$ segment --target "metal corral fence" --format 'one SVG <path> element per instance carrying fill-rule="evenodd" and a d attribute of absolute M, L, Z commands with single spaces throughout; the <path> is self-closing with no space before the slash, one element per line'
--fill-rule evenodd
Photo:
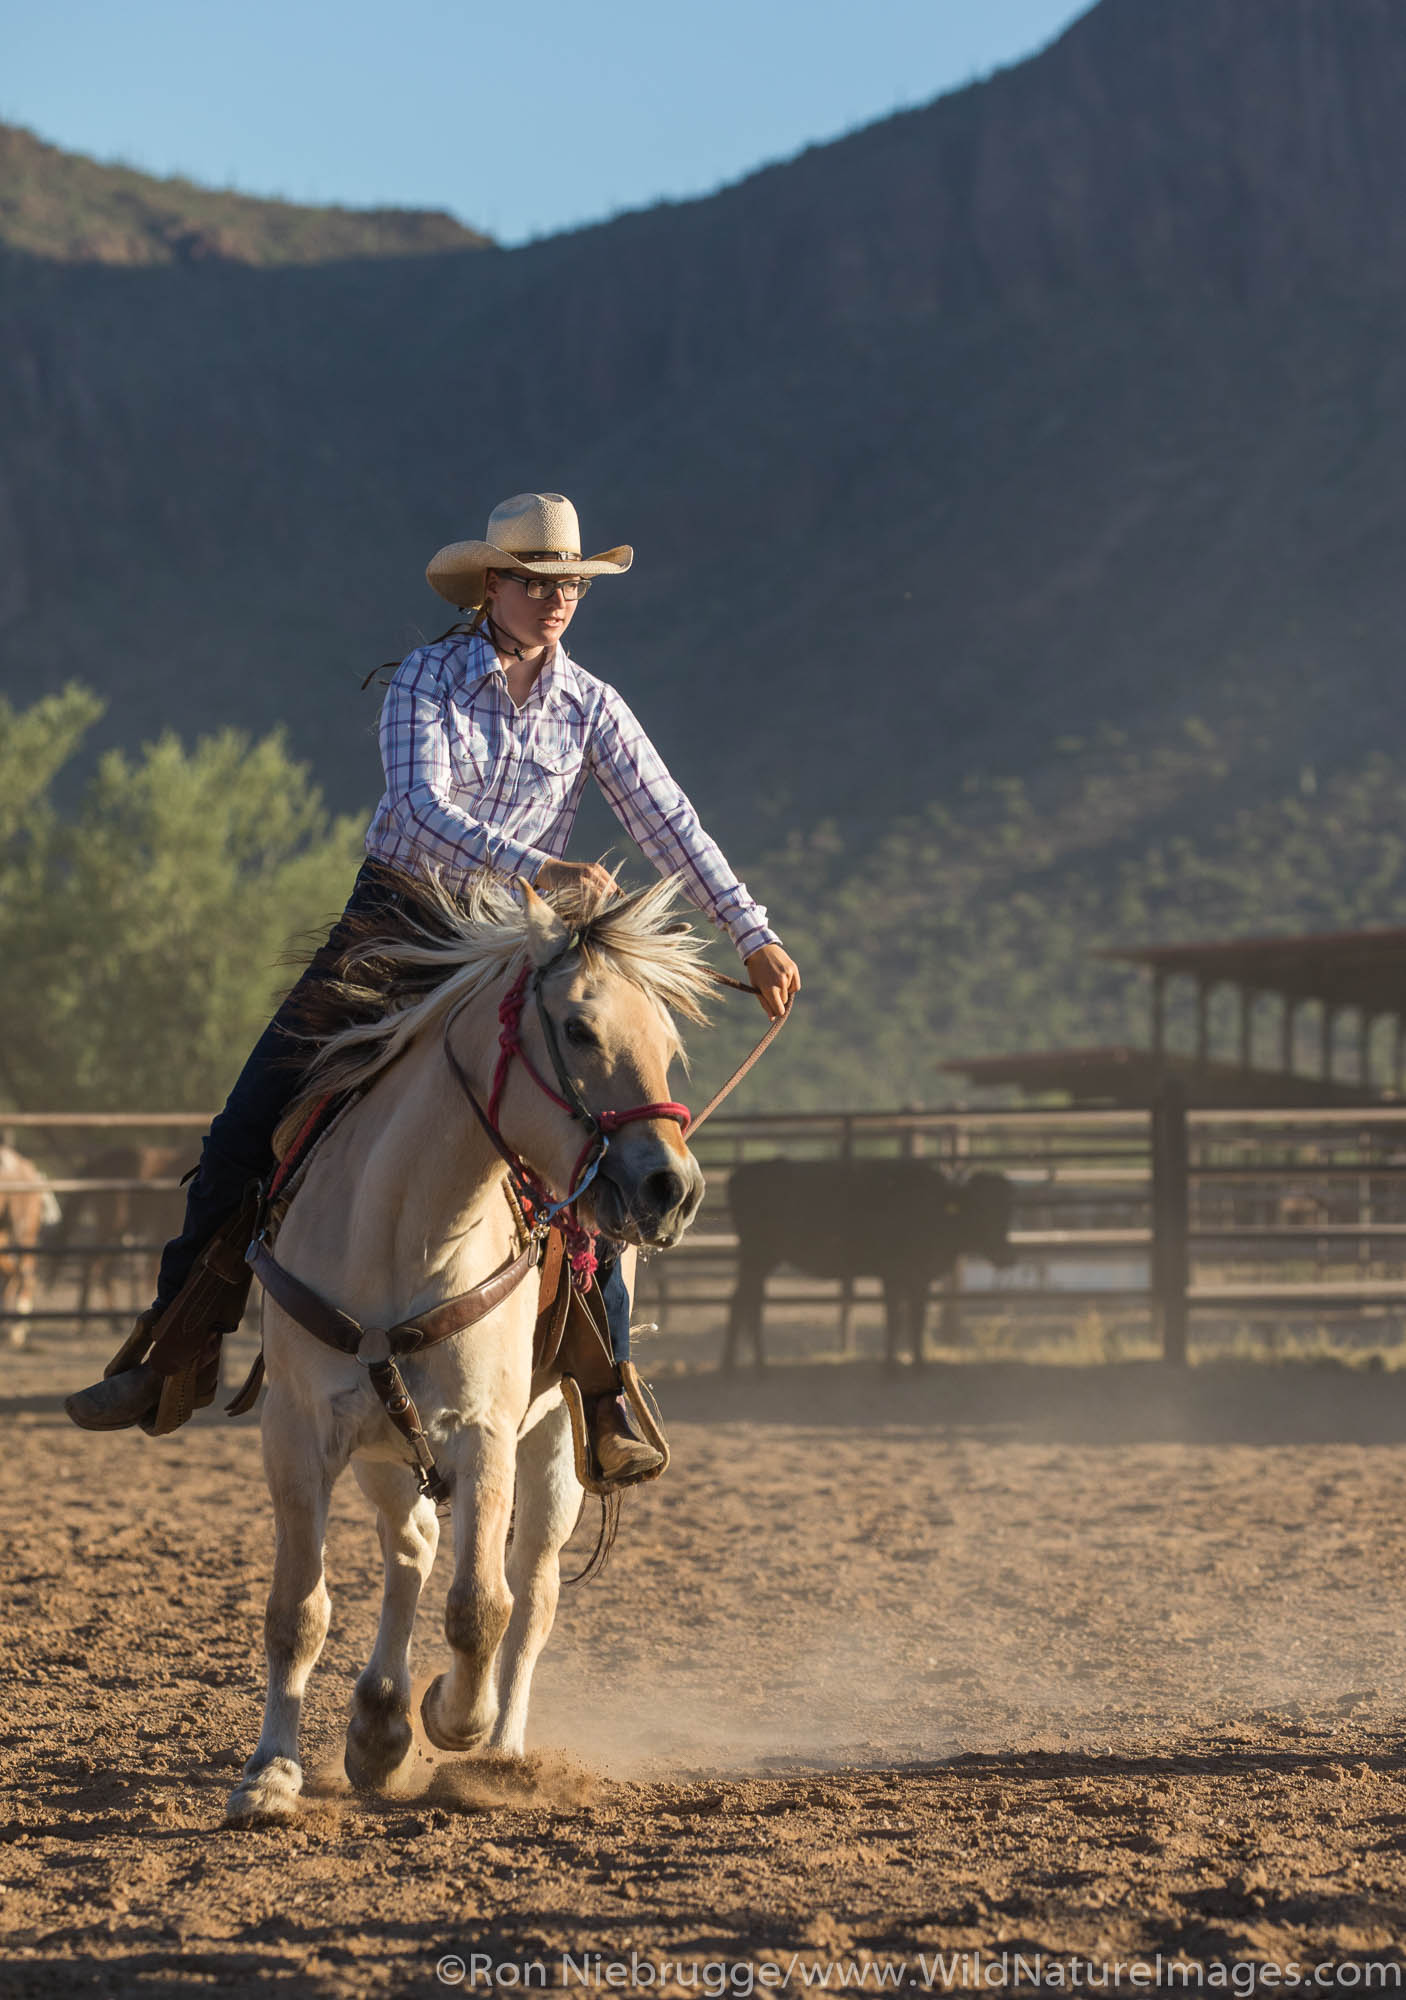
<path fill-rule="evenodd" d="M 206 1113 L 0 1113 L 0 1136 L 39 1177 L 38 1185 L 57 1201 L 61 1220 L 33 1229 L 35 1178 L 17 1178 L 13 1165 L 0 1181 L 0 1324 L 16 1340 L 26 1325 L 124 1320 L 150 1301 L 160 1247 L 180 1223 L 184 1205 L 180 1178 L 199 1156 L 199 1136 L 211 1122 Z"/>
<path fill-rule="evenodd" d="M 1245 1343 L 1272 1353 L 1305 1338 L 1387 1349 L 1406 1334 L 1406 1109 L 1188 1111 L 1173 1087 L 1151 1111 L 940 1111 L 716 1117 L 696 1143 L 709 1182 L 705 1206 L 683 1246 L 643 1266 L 638 1305 L 663 1326 L 719 1329 L 732 1293 L 737 1252 L 726 1200 L 728 1173 L 743 1161 L 773 1156 L 832 1158 L 903 1155 L 931 1160 L 948 1172 L 999 1171 L 1015 1186 L 1014 1266 L 1002 1272 L 971 1258 L 936 1289 L 938 1340 L 948 1350 L 1053 1351 L 1075 1339 L 1111 1357 L 1151 1345 L 1173 1362 L 1186 1361 L 1190 1340 L 1211 1351 Z M 879 1285 L 810 1281 L 783 1271 L 768 1283 L 769 1316 L 799 1318 L 804 1342 L 814 1351 L 817 1326 L 833 1326 L 832 1351 L 849 1354 L 878 1337 Z"/>
<path fill-rule="evenodd" d="M 1190 1343 L 1213 1348 L 1247 1335 L 1272 1349 L 1304 1330 L 1356 1345 L 1392 1348 L 1406 1332 L 1406 1108 L 1187 1111 L 1172 1090 L 1152 1111 L 958 1110 L 717 1116 L 696 1141 L 709 1190 L 695 1227 L 679 1248 L 640 1264 L 636 1317 L 657 1320 L 671 1343 L 719 1336 L 735 1279 L 736 1245 L 727 1204 L 727 1178 L 738 1163 L 778 1155 L 800 1158 L 914 1157 L 959 1174 L 980 1169 L 1005 1173 L 1015 1186 L 1014 1267 L 999 1272 L 973 1258 L 937 1287 L 937 1337 L 944 1348 L 1024 1347 L 1094 1337 L 1113 1355 L 1152 1341 L 1170 1361 L 1185 1361 Z M 165 1227 L 102 1237 L 111 1197 L 165 1198 L 172 1228 L 180 1218 L 179 1177 L 86 1176 L 77 1166 L 123 1143 L 183 1147 L 193 1163 L 204 1114 L 0 1114 L 8 1140 L 38 1164 L 61 1205 L 81 1209 L 81 1227 L 47 1232 L 25 1252 L 37 1274 L 33 1322 L 122 1318 L 146 1299 Z M 768 1284 L 768 1311 L 797 1325 L 793 1351 L 855 1353 L 878 1326 L 879 1289 L 875 1281 L 829 1282 L 782 1271 Z M 129 1297 L 93 1299 L 84 1276 L 101 1267 L 110 1286 L 115 1259 L 125 1260 Z M 0 1264 L 13 1264 L 21 1246 L 0 1242 Z M 0 1318 L 19 1318 L 7 1292 Z M 0 1198 L 23 1184 L 3 1180 Z"/>

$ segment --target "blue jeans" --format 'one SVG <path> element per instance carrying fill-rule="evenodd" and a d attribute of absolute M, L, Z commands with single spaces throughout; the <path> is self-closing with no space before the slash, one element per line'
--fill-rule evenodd
<path fill-rule="evenodd" d="M 597 1244 L 597 1279 L 605 1308 L 612 1355 L 617 1364 L 629 1358 L 631 1302 L 620 1267 L 620 1249 L 603 1238 Z"/>
<path fill-rule="evenodd" d="M 368 862 L 361 867 L 344 912 L 261 1036 L 204 1140 L 200 1164 L 189 1186 L 183 1230 L 164 1247 L 159 1270 L 156 1304 L 168 1305 L 184 1283 L 200 1252 L 218 1228 L 238 1209 L 248 1188 L 266 1178 L 274 1166 L 273 1136 L 297 1091 L 316 1046 L 298 1028 L 301 1006 L 309 990 L 326 980 L 352 939 L 352 918 L 400 909 L 402 898 L 378 865 Z M 630 1306 L 615 1247 L 600 1241 L 598 1276 L 606 1308 L 613 1355 L 617 1361 L 628 1357 Z"/>

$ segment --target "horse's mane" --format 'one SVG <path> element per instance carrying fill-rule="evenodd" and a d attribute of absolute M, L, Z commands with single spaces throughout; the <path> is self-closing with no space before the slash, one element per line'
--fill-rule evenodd
<path fill-rule="evenodd" d="M 456 897 L 434 876 L 400 876 L 401 910 L 366 913 L 352 918 L 352 936 L 328 979 L 320 982 L 299 1008 L 295 1029 L 316 1046 L 274 1140 L 280 1156 L 316 1101 L 366 1087 L 425 1030 L 440 1021 L 449 1009 L 494 984 L 526 948 L 528 926 L 526 898 L 484 870 Z M 651 998 L 670 1027 L 674 1054 L 683 1054 L 673 1015 L 700 1022 L 711 975 L 702 957 L 707 943 L 674 914 L 678 885 L 665 879 L 637 892 L 559 890 L 543 898 L 572 932 L 571 961 L 609 967 Z"/>

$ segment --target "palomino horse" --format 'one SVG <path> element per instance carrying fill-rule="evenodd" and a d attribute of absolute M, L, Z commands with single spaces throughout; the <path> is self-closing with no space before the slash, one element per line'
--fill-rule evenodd
<path fill-rule="evenodd" d="M 522 1243 L 500 1156 L 452 1073 L 460 1067 L 481 1104 L 489 1100 L 502 1003 L 525 966 L 541 974 L 539 998 L 578 1097 L 593 1116 L 647 1111 L 617 1131 L 578 1212 L 581 1222 L 638 1245 L 669 1246 L 685 1231 L 702 1197 L 702 1176 L 663 1100 L 669 1063 L 681 1050 L 670 1011 L 698 1020 L 707 975 L 696 938 L 669 918 L 672 884 L 584 908 L 573 931 L 529 888 L 519 898 L 485 875 L 462 903 L 436 911 L 445 936 L 376 940 L 366 951 L 404 980 L 383 1019 L 331 1035 L 308 1077 L 308 1095 L 363 1088 L 314 1153 L 276 1242 L 277 1262 L 366 1329 L 387 1328 L 468 1289 L 512 1262 Z M 536 1284 L 526 1282 L 470 1329 L 402 1361 L 437 1466 L 451 1483 L 456 1566 L 444 1618 L 451 1664 L 427 1689 L 420 1712 L 428 1738 L 442 1750 L 522 1753 L 532 1671 L 553 1622 L 559 1586 L 558 1558 L 583 1502 L 558 1380 L 532 1377 Z M 262 1735 L 228 1804 L 228 1822 L 240 1826 L 291 1816 L 302 1784 L 297 1741 L 303 1694 L 329 1625 L 322 1547 L 332 1485 L 348 1462 L 378 1516 L 385 1587 L 375 1650 L 356 1683 L 344 1763 L 354 1786 L 386 1786 L 412 1756 L 410 1642 L 417 1602 L 436 1555 L 438 1516 L 359 1361 L 319 1342 L 265 1295 L 264 1336 L 269 1388 L 262 1423 L 264 1462 L 276 1518 L 276 1555 L 265 1625 L 269 1688 Z M 505 1146 L 560 1198 L 570 1191 L 582 1157 L 582 1125 L 538 1079 L 554 1072 L 541 1016 L 531 1007 L 521 1017 L 522 1061 L 508 1068 L 496 1125 Z M 279 1139 L 301 1118 L 295 1105 Z"/>
<path fill-rule="evenodd" d="M 32 1253 L 39 1243 L 43 1230 L 60 1221 L 59 1203 L 38 1168 L 9 1144 L 0 1143 L 0 1306 L 7 1315 L 28 1316 L 34 1308 L 36 1258 Z M 10 1346 L 24 1346 L 26 1330 L 23 1317 L 7 1317 L 2 1325 Z"/>

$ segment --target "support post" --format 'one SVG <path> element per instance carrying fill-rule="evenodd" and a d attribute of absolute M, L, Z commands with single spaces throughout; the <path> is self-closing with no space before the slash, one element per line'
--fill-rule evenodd
<path fill-rule="evenodd" d="M 960 1347 L 964 1339 L 962 1258 L 957 1257 L 951 1272 L 941 1281 L 937 1331 L 939 1342 L 946 1347 Z M 954 1179 L 962 1173 L 969 1148 L 969 1139 L 966 1129 L 959 1126 L 951 1129 L 949 1136 L 947 1170 Z"/>
<path fill-rule="evenodd" d="M 1242 1072 L 1248 1072 L 1252 1066 L 1253 1014 L 1255 995 L 1251 988 L 1243 985 L 1238 988 L 1239 1012 L 1239 1066 Z"/>
<path fill-rule="evenodd" d="M 1209 982 L 1202 976 L 1198 976 L 1196 984 L 1196 1062 L 1198 1067 L 1204 1069 L 1208 1061 L 1209 1049 Z"/>
<path fill-rule="evenodd" d="M 1165 1051 L 1166 1029 L 1166 1003 L 1167 973 L 1163 967 L 1159 966 L 1153 970 L 1151 994 L 1151 1043 L 1153 1056 L 1160 1060 Z"/>
<path fill-rule="evenodd" d="M 1189 1149 L 1185 1089 L 1178 1078 L 1166 1078 L 1153 1102 L 1151 1118 L 1152 1218 L 1151 1275 L 1155 1324 L 1166 1362 L 1185 1367 L 1188 1356 L 1189 1200 Z"/>
<path fill-rule="evenodd" d="M 1331 1081 L 1333 1072 L 1333 1050 L 1334 1036 L 1339 1009 L 1326 1001 L 1322 1003 L 1320 1026 L 1320 1076 L 1325 1081 Z"/>
<path fill-rule="evenodd" d="M 852 1276 L 841 1278 L 840 1289 L 839 1328 L 840 1352 L 849 1357 L 855 1352 L 855 1340 L 853 1322 L 855 1282 Z M 840 1158 L 845 1161 L 852 1160 L 854 1152 L 853 1121 L 846 1113 L 842 1120 L 840 1147 Z"/>
<path fill-rule="evenodd" d="M 1393 1087 L 1399 1097 L 1406 1088 L 1406 1016 L 1398 1012 L 1394 1019 L 1394 1031 L 1392 1065 Z"/>
<path fill-rule="evenodd" d="M 1367 1007 L 1363 1006 L 1359 1011 L 1358 1032 L 1358 1081 L 1365 1088 L 1370 1087 L 1371 1057 L 1371 1036 L 1373 1017 Z"/>
<path fill-rule="evenodd" d="M 1297 999 L 1287 994 L 1283 997 L 1281 1021 L 1280 1066 L 1285 1075 L 1292 1074 L 1294 1067 L 1295 1043 L 1295 1029 L 1299 1003 Z"/>

